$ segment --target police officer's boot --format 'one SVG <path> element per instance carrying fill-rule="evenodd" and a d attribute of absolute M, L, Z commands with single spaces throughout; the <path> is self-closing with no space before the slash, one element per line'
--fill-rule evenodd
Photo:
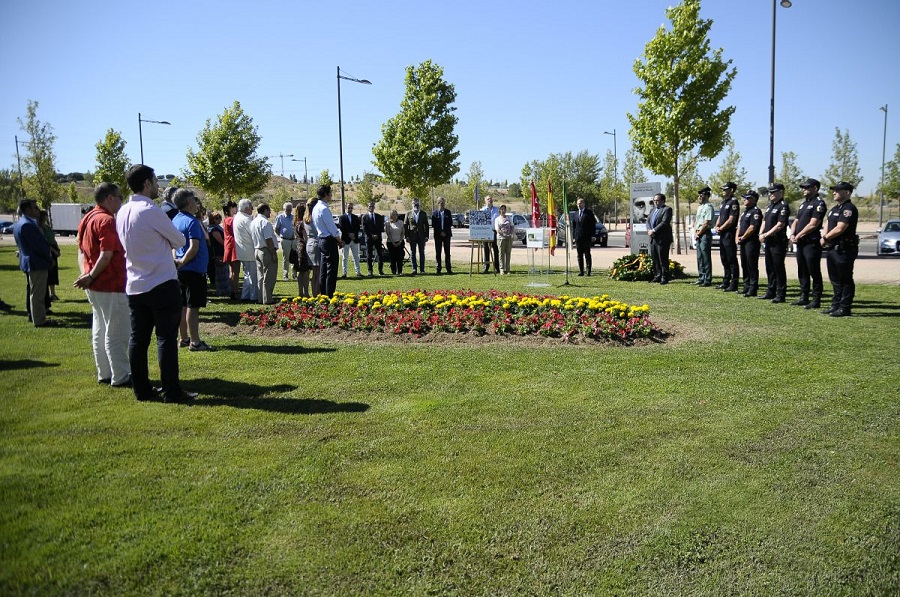
<path fill-rule="evenodd" d="M 819 296 L 814 295 L 811 301 L 804 307 L 807 309 L 819 309 L 821 301 Z"/>
<path fill-rule="evenodd" d="M 801 294 L 801 296 L 795 301 L 790 304 L 793 306 L 806 306 L 810 304 L 810 302 L 807 296 Z"/>

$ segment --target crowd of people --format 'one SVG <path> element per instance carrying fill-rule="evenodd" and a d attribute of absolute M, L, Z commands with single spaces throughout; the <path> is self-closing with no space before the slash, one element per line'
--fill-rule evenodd
<path fill-rule="evenodd" d="M 718 219 L 713 223 L 713 211 L 709 202 L 712 190 L 707 186 L 700 190 L 694 234 L 697 250 L 698 286 L 712 287 L 712 233 L 719 235 L 719 252 L 724 271 L 722 282 L 716 289 L 780 303 L 786 302 L 787 287 L 786 260 L 789 244 L 795 245 L 800 296 L 791 305 L 812 309 L 822 309 L 824 287 L 820 261 L 824 253 L 833 293 L 830 305 L 819 312 L 832 317 L 851 316 L 855 290 L 853 275 L 854 264 L 858 255 L 859 239 L 857 234 L 858 212 L 852 201 L 853 185 L 842 181 L 830 187 L 835 203 L 830 210 L 819 196 L 820 181 L 809 178 L 799 185 L 804 197 L 794 220 L 790 221 L 791 210 L 784 198 L 785 186 L 776 182 L 768 188 L 768 204 L 764 212 L 758 207 L 759 193 L 751 190 L 741 195 L 745 205 L 742 213 L 735 197 L 738 185 L 729 181 L 721 187 L 722 199 Z M 672 241 L 672 209 L 667 206 L 664 193 L 654 196 L 654 208 L 648 220 L 650 251 L 654 269 L 653 283 L 667 284 L 669 280 L 669 257 Z M 762 247 L 767 280 L 765 294 L 759 296 L 759 260 Z"/>
<path fill-rule="evenodd" d="M 281 251 L 283 280 L 296 279 L 300 296 L 334 295 L 340 266 L 346 279 L 351 264 L 356 275 L 361 277 L 360 242 L 365 239 L 368 276 L 385 275 L 383 255 L 387 255 L 391 274 L 402 275 L 407 244 L 413 273 L 425 274 L 425 245 L 433 234 L 437 273 L 451 273 L 452 216 L 441 197 L 429 218 L 416 198 L 404 216 L 392 209 L 386 219 L 371 201 L 364 216 L 355 215 L 352 202 L 337 219 L 330 210 L 331 187 L 323 184 L 305 204 L 284 203 L 273 224 L 271 208 L 264 202 L 254 206 L 249 199 L 225 202 L 221 212 L 207 213 L 196 194 L 188 188 L 169 187 L 158 206 L 159 188 L 155 172 L 147 165 L 134 165 L 126 175 L 132 198 L 125 204 L 121 188 L 111 183 L 99 183 L 94 192 L 95 207 L 82 218 L 77 234 L 80 274 L 73 285 L 85 291 L 92 310 L 92 343 L 98 383 L 131 388 L 138 400 L 190 401 L 197 395 L 184 390 L 179 383 L 178 350 L 214 351 L 200 336 L 199 311 L 207 305 L 209 290 L 220 296 L 272 305 Z M 820 312 L 833 317 L 851 316 L 855 290 L 852 271 L 858 253 L 857 210 L 851 200 L 853 185 L 842 181 L 831 187 L 835 205 L 829 210 L 819 195 L 820 181 L 810 178 L 800 184 L 804 198 L 792 223 L 782 183 L 770 185 L 766 210 L 758 208 L 759 194 L 752 190 L 742 194 L 744 211 L 739 210 L 734 182 L 724 184 L 718 219 L 714 222 L 710 187 L 701 188 L 694 232 L 697 247 L 698 287 L 712 287 L 711 245 L 713 231 L 718 234 L 723 276 L 717 289 L 781 303 L 786 302 L 786 256 L 789 242 L 795 245 L 800 294 L 793 305 L 817 310 L 824 305 L 821 259 L 824 253 L 833 292 L 830 305 Z M 47 317 L 59 283 L 58 262 L 60 250 L 46 216 L 34 200 L 24 198 L 19 205 L 20 217 L 14 228 L 21 270 L 26 274 L 27 315 L 36 328 L 56 325 Z M 669 283 L 669 255 L 673 239 L 671 210 L 664 194 L 656 194 L 647 224 L 655 283 Z M 483 209 L 492 225 L 494 238 L 483 243 L 485 272 L 509 273 L 514 228 L 504 205 L 496 208 L 488 195 Z M 590 247 L 594 239 L 596 219 L 580 197 L 570 227 L 578 254 L 579 275 L 591 276 Z M 157 389 L 150 384 L 147 359 L 151 336 L 155 330 L 161 382 Z M 764 294 L 759 295 L 759 260 L 762 247 L 768 283 Z"/>

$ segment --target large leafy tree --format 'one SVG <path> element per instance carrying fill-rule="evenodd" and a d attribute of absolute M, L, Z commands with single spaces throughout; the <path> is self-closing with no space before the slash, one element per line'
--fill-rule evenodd
<path fill-rule="evenodd" d="M 635 90 L 639 98 L 637 114 L 627 114 L 631 127 L 629 133 L 632 143 L 642 155 L 646 166 L 655 173 L 673 178 L 676 227 L 680 229 L 679 200 L 681 171 L 693 159 L 710 159 L 719 154 L 729 137 L 727 132 L 734 106 L 719 108 L 730 90 L 736 71 L 722 57 L 722 49 L 711 50 L 708 35 L 713 21 L 700 18 L 700 0 L 684 0 L 680 5 L 666 9 L 666 15 L 673 25 L 669 31 L 662 25 L 646 47 L 642 58 L 635 60 L 634 71 L 643 85 Z M 680 253 L 680 235 L 676 231 L 676 251 Z"/>
<path fill-rule="evenodd" d="M 602 169 L 600 157 L 585 150 L 574 155 L 570 152 L 551 154 L 544 160 L 533 160 L 522 168 L 520 183 L 526 197 L 530 197 L 530 182 L 534 181 L 542 212 L 546 214 L 547 204 L 548 182 L 553 185 L 555 205 L 558 211 L 562 209 L 563 202 L 562 193 L 564 184 L 568 198 L 583 197 L 589 206 L 600 212 L 608 210 L 609 204 L 602 200 L 600 182 Z"/>
<path fill-rule="evenodd" d="M 803 197 L 799 184 L 807 178 L 802 173 L 796 163 L 797 159 L 796 152 L 782 152 L 782 168 L 777 181 L 785 186 L 784 198 L 786 202 L 793 204 L 800 202 Z"/>
<path fill-rule="evenodd" d="M 198 150 L 189 149 L 187 153 L 188 171 L 183 173 L 190 183 L 202 189 L 209 195 L 218 199 L 231 199 L 243 196 L 251 196 L 263 189 L 270 178 L 271 169 L 266 159 L 257 155 L 261 139 L 252 120 L 243 110 L 239 102 L 235 101 L 231 108 L 226 108 L 214 125 L 209 118 L 197 137 Z"/>
<path fill-rule="evenodd" d="M 894 156 L 892 160 L 885 163 L 884 185 L 884 194 L 886 198 L 900 198 L 900 144 L 897 144 Z"/>
<path fill-rule="evenodd" d="M 635 148 L 631 148 L 626 153 L 623 167 L 622 168 L 622 179 L 625 190 L 630 193 L 630 184 L 637 183 L 647 182 L 647 177 L 644 169 L 642 156 Z"/>
<path fill-rule="evenodd" d="M 842 181 L 848 182 L 858 188 L 863 179 L 858 159 L 857 145 L 852 141 L 848 129 L 841 133 L 840 129 L 835 127 L 835 137 L 832 144 L 833 149 L 832 160 L 822 179 L 823 189 Z"/>
<path fill-rule="evenodd" d="M 18 175 L 13 169 L 0 169 L 0 208 L 5 212 L 9 212 L 14 211 L 21 197 L 19 185 Z"/>
<path fill-rule="evenodd" d="M 478 188 L 479 198 L 483 201 L 488 192 L 487 182 L 484 178 L 484 174 L 482 165 L 480 161 L 473 161 L 470 165 L 467 175 L 467 180 L 465 188 L 465 197 L 467 201 L 465 206 L 465 210 L 474 208 L 477 209 L 483 207 L 480 205 L 475 205 L 475 189 Z"/>
<path fill-rule="evenodd" d="M 62 193 L 62 189 L 56 178 L 56 173 L 54 145 L 56 137 L 50 124 L 41 122 L 37 117 L 37 109 L 39 105 L 38 101 L 29 100 L 27 106 L 27 114 L 25 120 L 17 119 L 21 128 L 28 136 L 22 161 L 24 172 L 24 178 L 23 182 L 26 194 L 29 198 L 37 199 L 43 209 L 49 210 L 50 204 L 54 201 L 58 200 Z"/>
<path fill-rule="evenodd" d="M 120 133 L 110 128 L 103 139 L 96 144 L 97 153 L 96 157 L 97 167 L 93 178 L 98 182 L 110 182 L 119 186 L 123 193 L 129 193 L 126 177 L 126 173 L 130 165 L 130 161 L 125 153 L 125 142 Z"/>
<path fill-rule="evenodd" d="M 727 143 L 727 152 L 722 163 L 717 171 L 711 175 L 709 182 L 709 186 L 715 191 L 719 189 L 727 182 L 733 182 L 737 185 L 738 193 L 744 192 L 752 187 L 754 183 L 748 180 L 748 174 L 746 169 L 741 166 L 741 154 L 735 150 L 735 146 L 732 140 Z"/>
<path fill-rule="evenodd" d="M 454 115 L 456 94 L 455 86 L 443 80 L 443 68 L 428 60 L 417 66 L 408 66 L 405 81 L 406 89 L 400 112 L 382 126 L 382 139 L 373 147 L 374 163 L 388 181 L 397 187 L 408 189 L 414 197 L 425 197 L 429 188 L 448 183 L 459 170 L 457 145 L 458 138 L 454 131 L 458 118 Z"/>

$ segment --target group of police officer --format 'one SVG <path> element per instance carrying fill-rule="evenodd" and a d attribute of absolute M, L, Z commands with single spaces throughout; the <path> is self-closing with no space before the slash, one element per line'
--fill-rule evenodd
<path fill-rule="evenodd" d="M 738 186 L 731 181 L 721 187 L 723 197 L 718 218 L 711 227 L 711 210 L 707 206 L 712 191 L 708 186 L 699 191 L 700 206 L 695 232 L 697 244 L 699 278 L 695 285 L 711 287 L 710 243 L 713 229 L 719 236 L 721 260 L 724 270 L 722 283 L 714 287 L 728 292 L 738 292 L 739 271 L 743 271 L 743 288 L 740 294 L 780 303 L 786 302 L 787 283 L 785 261 L 789 243 L 795 244 L 800 295 L 791 305 L 814 309 L 821 309 L 823 286 L 820 258 L 825 251 L 828 276 L 834 290 L 830 307 L 819 312 L 832 317 L 850 317 L 855 291 L 853 269 L 860 241 L 857 234 L 858 210 L 851 200 L 854 185 L 842 181 L 830 187 L 836 204 L 830 211 L 819 196 L 820 182 L 809 178 L 800 184 L 804 197 L 793 223 L 789 225 L 790 207 L 784 199 L 785 186 L 780 183 L 772 184 L 767 190 L 769 202 L 764 212 L 757 206 L 759 194 L 752 190 L 742 194 L 745 210 L 741 213 L 735 194 Z M 758 296 L 760 248 L 763 244 L 768 287 L 764 295 Z"/>

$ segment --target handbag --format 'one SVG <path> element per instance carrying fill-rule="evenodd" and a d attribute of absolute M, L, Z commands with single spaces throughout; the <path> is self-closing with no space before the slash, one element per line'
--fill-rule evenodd
<path fill-rule="evenodd" d="M 288 259 L 289 263 L 294 265 L 298 265 L 298 254 L 296 249 L 292 248 L 290 251 Z"/>

